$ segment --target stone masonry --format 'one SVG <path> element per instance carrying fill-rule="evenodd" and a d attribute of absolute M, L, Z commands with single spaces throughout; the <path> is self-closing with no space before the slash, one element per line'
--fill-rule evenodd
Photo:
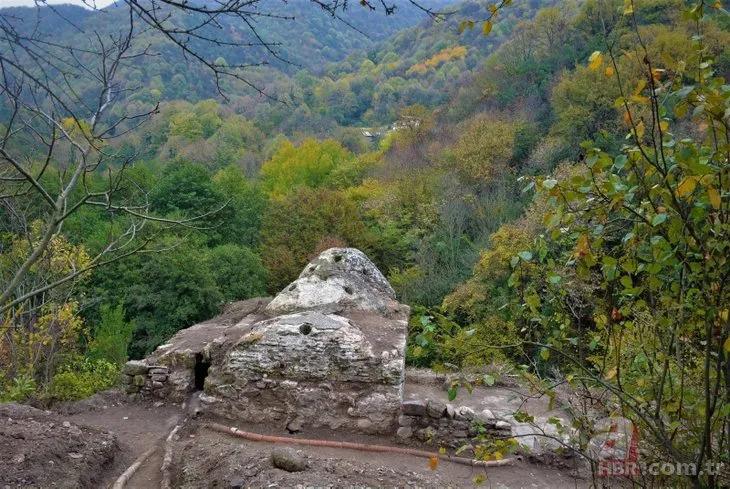
<path fill-rule="evenodd" d="M 402 413 L 399 417 L 397 433 L 398 438 L 404 441 L 412 439 L 442 447 L 457 448 L 468 443 L 470 438 L 475 437 L 479 434 L 487 434 L 508 439 L 511 435 L 511 425 L 508 421 L 498 419 L 488 409 L 476 414 L 469 406 L 454 406 L 438 400 L 409 400 L 402 403 Z"/>
<path fill-rule="evenodd" d="M 361 251 L 350 248 L 334 248 L 324 252 L 307 265 L 299 277 L 272 299 L 260 298 L 232 304 L 218 317 L 179 332 L 143 362 L 129 362 L 125 368 L 125 384 L 130 395 L 159 397 L 175 402 L 183 402 L 193 390 L 205 388 L 200 397 L 201 411 L 236 421 L 267 424 L 294 432 L 319 427 L 371 433 L 396 433 L 403 394 L 406 334 L 410 309 L 395 300 L 395 293 L 381 272 Z"/>
<path fill-rule="evenodd" d="M 126 363 L 123 370 L 122 382 L 125 386 L 125 389 L 128 394 L 151 395 L 161 398 L 167 397 L 165 387 L 169 377 L 169 372 L 168 367 L 159 365 L 148 365 L 147 360 L 133 360 Z"/>
<path fill-rule="evenodd" d="M 297 280 L 288 286 L 270 302 L 265 311 L 272 317 L 258 322 L 229 349 L 220 363 L 212 364 L 206 387 L 208 409 L 218 415 L 250 422 L 283 425 L 292 433 L 308 427 L 323 427 L 375 433 L 392 433 L 396 428 L 401 403 L 404 378 L 404 355 L 409 309 L 395 301 L 395 294 L 378 269 L 359 250 L 335 248 L 326 251 L 308 265 Z"/>

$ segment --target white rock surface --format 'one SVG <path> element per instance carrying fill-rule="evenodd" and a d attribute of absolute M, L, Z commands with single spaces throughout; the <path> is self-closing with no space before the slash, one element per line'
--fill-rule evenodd
<path fill-rule="evenodd" d="M 349 309 L 386 313 L 389 301 L 394 301 L 395 294 L 392 288 L 380 271 L 361 251 L 353 248 L 333 248 L 324 252 L 306 266 L 300 276 L 277 295 L 265 309 L 269 314 L 283 314 L 306 310 L 318 310 L 328 312 L 338 312 Z"/>

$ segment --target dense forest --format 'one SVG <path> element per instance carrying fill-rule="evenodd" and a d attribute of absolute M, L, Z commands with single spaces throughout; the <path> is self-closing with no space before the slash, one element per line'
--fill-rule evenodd
<path fill-rule="evenodd" d="M 520 0 L 499 6 L 471 0 L 463 3 L 423 2 L 443 14 L 431 17 L 412 6 L 381 18 L 355 5 L 339 20 L 305 2 L 287 4 L 297 20 L 286 28 L 275 17 L 261 24 L 261 32 L 276 45 L 276 57 L 258 47 L 247 51 L 224 46 L 210 55 L 217 67 L 251 63 L 244 81 L 225 77 L 218 88 L 204 66 L 175 51 L 175 46 L 144 31 L 134 42 L 151 45 L 158 56 L 121 66 L 122 97 L 111 111 L 154 114 L 143 124 L 113 126 L 112 154 L 84 176 L 85 193 L 102 192 L 115 179 L 114 193 L 155 216 L 129 234 L 136 217 L 107 205 L 75 207 L 12 294 L 6 296 L 4 341 L 0 346 L 2 398 L 66 400 L 114 385 L 115 373 L 127 357 L 141 358 L 181 329 L 218 314 L 230 301 L 274 294 L 295 278 L 311 257 L 334 245 L 360 248 L 378 265 L 411 311 L 407 364 L 444 370 L 475 369 L 491 382 L 503 372 L 520 372 L 544 395 L 554 396 L 554 385 L 576 383 L 595 393 L 605 389 L 673 459 L 705 458 L 729 463 L 730 362 L 728 273 L 729 215 L 730 17 L 722 6 L 678 1 Z M 49 165 L 38 132 L 12 133 L 13 108 L 7 88 L 0 109 L 4 185 L 0 218 L 0 280 L 4 289 L 43 234 L 43 195 L 15 192 L 8 156 L 16 153 L 43 185 L 58 192 L 68 177 L 64 155 L 75 151 L 62 139 Z M 111 8 L 97 12 L 69 6 L 39 14 L 55 38 L 73 43 L 78 31 L 53 18 L 59 14 L 90 30 L 124 14 Z M 0 9 L 1 22 L 35 26 L 36 9 Z M 66 120 L 69 135 L 86 130 L 77 120 Z M 93 98 L 93 87 L 78 84 L 78 92 Z M 238 36 L 232 23 L 221 25 L 227 36 Z M 112 246 L 109 264 L 95 266 Z"/>

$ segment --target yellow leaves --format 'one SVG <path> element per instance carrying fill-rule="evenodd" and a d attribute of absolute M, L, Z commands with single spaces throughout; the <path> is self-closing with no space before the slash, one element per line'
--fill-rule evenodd
<path fill-rule="evenodd" d="M 707 191 L 710 202 L 714 209 L 720 209 L 722 202 L 721 196 L 717 189 L 710 187 Z"/>
<path fill-rule="evenodd" d="M 716 0 L 713 5 L 713 8 L 718 9 L 722 9 L 722 2 L 720 0 Z"/>
<path fill-rule="evenodd" d="M 605 75 L 610 78 L 614 76 L 615 72 L 614 68 L 612 66 L 608 66 L 605 70 Z"/>
<path fill-rule="evenodd" d="M 637 85 L 634 90 L 633 94 L 636 95 L 640 94 L 644 89 L 646 86 L 646 80 L 641 79 L 637 84 Z"/>
<path fill-rule="evenodd" d="M 589 58 L 588 70 L 595 71 L 602 66 L 603 62 L 603 54 L 599 51 L 594 51 Z"/>
<path fill-rule="evenodd" d="M 682 198 L 687 196 L 691 194 L 695 190 L 698 180 L 698 178 L 694 176 L 684 178 L 677 187 L 675 192 L 678 197 Z"/>
<path fill-rule="evenodd" d="M 641 96 L 641 92 L 645 89 L 646 85 L 646 80 L 640 80 L 635 88 L 631 98 L 633 102 L 639 103 L 643 105 L 648 105 L 649 101 L 648 97 Z"/>
<path fill-rule="evenodd" d="M 458 31 L 461 35 L 465 30 L 469 29 L 473 29 L 475 25 L 474 21 L 468 20 L 464 20 L 459 24 Z"/>
<path fill-rule="evenodd" d="M 418 63 L 410 67 L 407 74 L 416 73 L 423 73 L 432 68 L 435 68 L 444 63 L 458 59 L 463 60 L 467 54 L 467 48 L 463 46 L 455 46 L 453 47 L 444 49 L 427 60 L 421 63 Z"/>
<path fill-rule="evenodd" d="M 645 133 L 645 126 L 643 122 L 644 121 L 640 121 L 635 127 L 635 131 L 636 135 L 640 140 L 644 137 Z"/>
<path fill-rule="evenodd" d="M 728 337 L 725 341 L 723 345 L 723 349 L 725 353 L 730 353 L 730 337 Z"/>
<path fill-rule="evenodd" d="M 590 252 L 590 248 L 587 235 L 581 234 L 577 241 L 575 254 L 577 258 L 582 258 L 586 256 Z"/>
<path fill-rule="evenodd" d="M 432 456 L 429 460 L 429 466 L 432 471 L 435 471 L 437 468 L 439 464 L 439 458 L 436 456 Z"/>
<path fill-rule="evenodd" d="M 31 373 L 41 365 L 41 360 L 51 354 L 63 349 L 67 352 L 78 340 L 80 335 L 84 330 L 84 322 L 77 314 L 78 306 L 76 302 L 57 303 L 49 302 L 41 307 L 39 314 L 31 330 L 24 328 L 15 328 L 10 336 L 12 347 L 15 353 L 15 361 L 19 369 L 26 369 Z"/>
<path fill-rule="evenodd" d="M 610 380 L 616 376 L 617 372 L 617 368 L 615 367 L 614 367 L 608 371 L 605 376 L 606 381 L 607 380 Z"/>
<path fill-rule="evenodd" d="M 631 125 L 632 121 L 632 117 L 630 112 L 628 111 L 624 111 L 623 117 L 623 121 L 627 126 Z"/>
<path fill-rule="evenodd" d="M 629 15 L 633 14 L 634 10 L 633 0 L 626 0 L 625 3 L 625 7 L 623 13 L 623 15 Z"/>
<path fill-rule="evenodd" d="M 496 16 L 498 12 L 498 8 L 496 4 L 490 4 L 488 7 L 492 16 Z"/>
<path fill-rule="evenodd" d="M 659 124 L 660 129 L 664 132 L 668 131 L 669 127 L 669 122 L 665 120 L 661 120 Z"/>
<path fill-rule="evenodd" d="M 491 21 L 485 21 L 482 26 L 482 34 L 485 36 L 489 35 L 492 29 L 493 25 Z"/>
<path fill-rule="evenodd" d="M 61 128 L 71 137 L 82 136 L 87 139 L 91 139 L 92 135 L 91 132 L 91 128 L 88 123 L 84 120 L 80 119 L 76 119 L 72 117 L 68 117 L 61 120 Z"/>

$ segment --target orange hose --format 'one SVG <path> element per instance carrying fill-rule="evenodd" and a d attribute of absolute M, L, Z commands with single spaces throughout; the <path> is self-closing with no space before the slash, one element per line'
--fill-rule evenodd
<path fill-rule="evenodd" d="M 274 443 L 285 443 L 302 445 L 349 449 L 361 451 L 399 453 L 428 458 L 436 457 L 459 464 L 478 467 L 491 467 L 509 465 L 513 463 L 512 459 L 493 460 L 487 461 L 447 455 L 443 455 L 423 450 L 409 448 L 367 444 L 339 441 L 293 438 L 268 435 L 244 431 L 234 427 L 230 427 L 216 423 L 206 423 L 202 425 L 209 429 L 223 433 L 227 433 L 247 440 Z"/>

